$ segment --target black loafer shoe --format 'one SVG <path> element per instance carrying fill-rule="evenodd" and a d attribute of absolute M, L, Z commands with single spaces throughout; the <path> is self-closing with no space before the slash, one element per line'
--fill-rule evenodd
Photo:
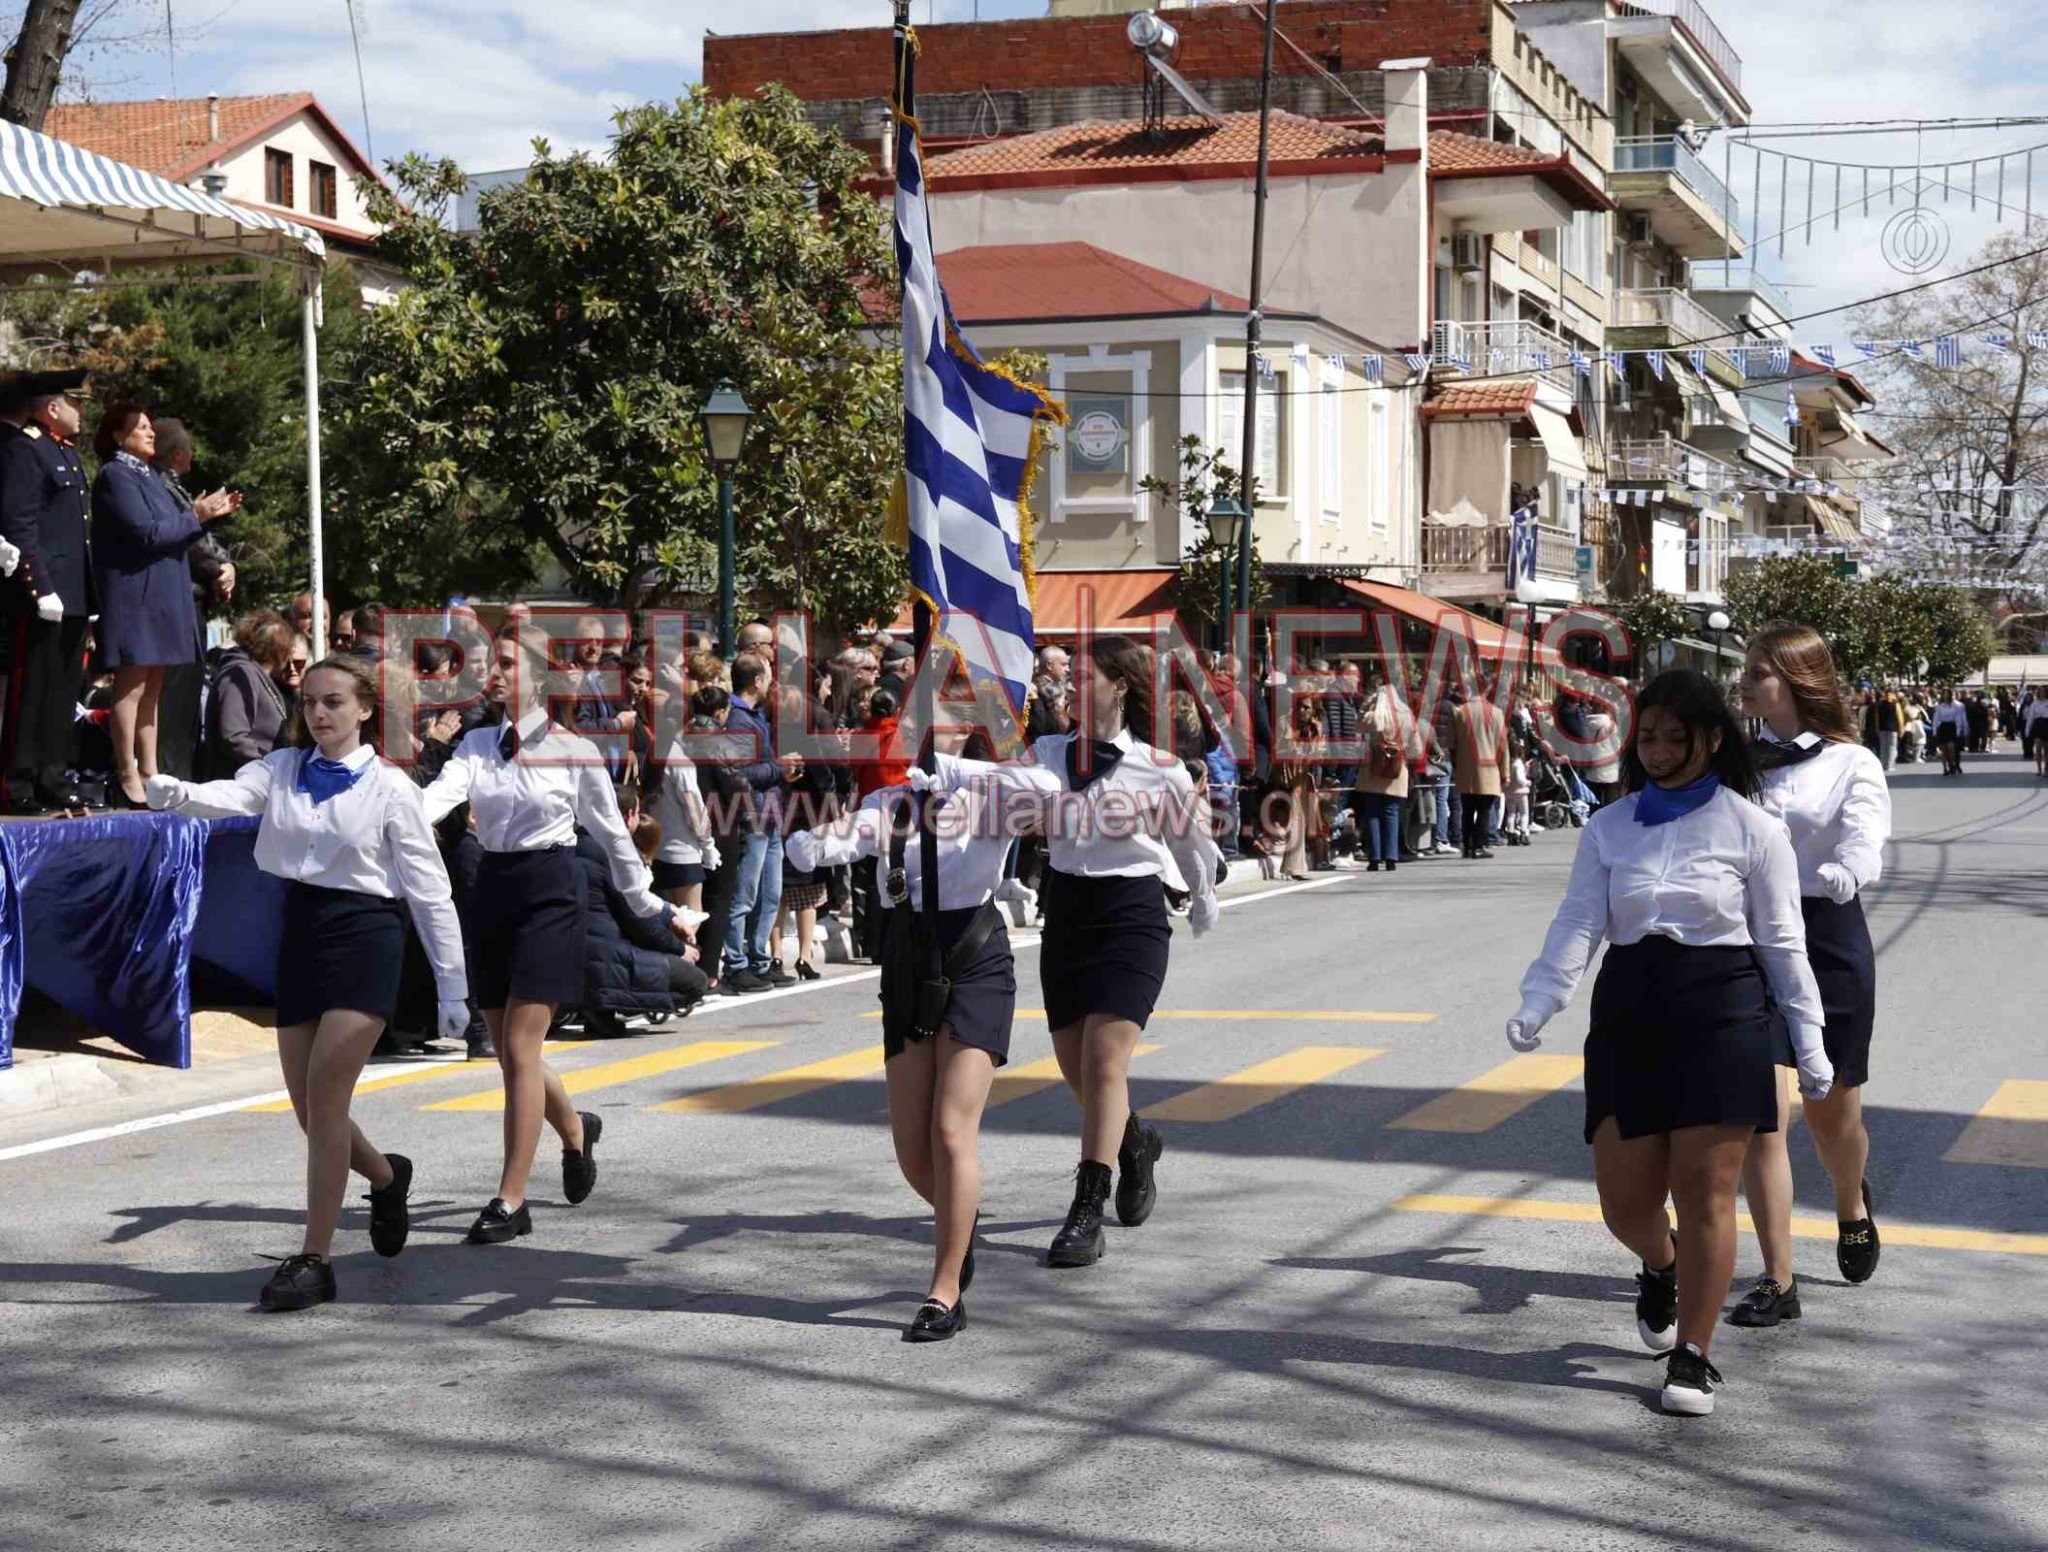
<path fill-rule="evenodd" d="M 563 1187 L 566 1200 L 572 1205 L 582 1203 L 591 1193 L 597 1180 L 597 1167 L 594 1157 L 594 1148 L 601 1135 L 603 1125 L 602 1118 L 595 1113 L 579 1112 L 583 1125 L 583 1147 L 579 1150 L 564 1149 L 562 1161 Z"/>
<path fill-rule="evenodd" d="M 370 1235 L 373 1248 L 380 1256 L 396 1257 L 405 1246 L 409 1233 L 409 1190 L 414 1171 L 410 1158 L 389 1152 L 385 1157 L 393 1171 L 393 1180 L 387 1187 L 370 1191 L 367 1197 L 370 1207 Z"/>
<path fill-rule="evenodd" d="M 1115 1209 L 1119 1222 L 1126 1227 L 1140 1226 L 1149 1218 L 1156 1202 L 1155 1166 L 1163 1151 L 1163 1138 L 1158 1128 L 1142 1123 L 1134 1113 L 1129 1119 L 1118 1157 L 1118 1176 L 1115 1193 Z"/>
<path fill-rule="evenodd" d="M 1873 1218 L 1867 1216 L 1853 1221 L 1838 1221 L 1837 1262 L 1842 1276 L 1852 1284 L 1860 1284 L 1869 1280 L 1876 1270 L 1881 1252 L 1880 1236 Z M 1866 1210 L 1870 1206 L 1866 1190 Z"/>
<path fill-rule="evenodd" d="M 1768 1328 L 1787 1320 L 1799 1319 L 1802 1313 L 1796 1284 L 1790 1289 L 1782 1288 L 1772 1279 L 1759 1277 L 1750 1291 L 1733 1309 L 1728 1318 L 1730 1325 L 1749 1328 Z"/>
<path fill-rule="evenodd" d="M 500 1244 L 531 1234 L 532 1226 L 529 1208 L 524 1202 L 516 1209 L 508 1209 L 502 1199 L 494 1199 L 481 1213 L 468 1232 L 467 1242 L 473 1244 Z"/>
<path fill-rule="evenodd" d="M 936 1299 L 928 1299 L 921 1305 L 909 1326 L 904 1330 L 902 1339 L 907 1342 L 924 1343 L 948 1340 L 965 1327 L 964 1301 L 956 1303 L 950 1308 Z"/>
<path fill-rule="evenodd" d="M 332 1301 L 337 1297 L 336 1283 L 331 1265 L 326 1259 L 301 1252 L 282 1261 L 259 1293 L 259 1304 L 263 1310 L 272 1312 L 295 1311 Z"/>

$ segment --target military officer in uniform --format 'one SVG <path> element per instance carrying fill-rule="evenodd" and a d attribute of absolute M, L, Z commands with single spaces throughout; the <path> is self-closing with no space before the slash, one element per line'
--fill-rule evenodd
<path fill-rule="evenodd" d="M 12 579 L 0 583 L 0 629 L 10 657 L 4 731 L 0 731 L 0 778 L 5 780 L 7 813 L 28 815 L 81 806 L 82 799 L 68 773 L 90 616 L 96 612 L 88 539 L 90 488 L 75 442 L 83 419 L 77 399 L 87 375 L 80 371 L 25 373 L 18 385 L 27 409 L 21 431 L 0 438 L 0 536 L 22 552 Z"/>

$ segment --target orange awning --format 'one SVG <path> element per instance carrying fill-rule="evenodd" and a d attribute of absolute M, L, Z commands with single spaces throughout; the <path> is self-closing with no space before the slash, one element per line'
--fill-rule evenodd
<path fill-rule="evenodd" d="M 1172 613 L 1167 587 L 1177 573 L 1172 568 L 1132 568 L 1112 571 L 1040 571 L 1036 577 L 1034 623 L 1037 636 L 1077 636 L 1081 631 L 1083 596 L 1090 609 L 1090 622 L 1094 633 L 1126 632 L 1150 635 L 1154 628 L 1154 617 Z M 907 607 L 892 626 L 892 631 L 908 632 L 913 624 Z"/>
<path fill-rule="evenodd" d="M 1427 594 L 1385 583 L 1347 579 L 1341 585 L 1379 607 L 1392 610 L 1428 626 L 1433 632 L 1441 630 L 1455 619 L 1449 628 L 1463 628 L 1481 654 L 1499 654 L 1504 644 L 1504 627 L 1484 617 Z M 1529 660 L 1549 666 L 1556 665 L 1556 655 L 1542 647 L 1540 634 L 1533 634 Z"/>

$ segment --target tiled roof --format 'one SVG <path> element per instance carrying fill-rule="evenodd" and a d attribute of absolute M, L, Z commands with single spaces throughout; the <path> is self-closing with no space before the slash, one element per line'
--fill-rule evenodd
<path fill-rule="evenodd" d="M 1248 304 L 1243 299 L 1083 242 L 969 247 L 938 255 L 939 272 L 960 323 L 1149 316 L 1215 311 L 1244 312 Z"/>
<path fill-rule="evenodd" d="M 365 171 L 369 166 L 309 92 L 218 98 L 219 139 L 208 138 L 209 106 L 207 99 L 156 100 L 54 105 L 45 122 L 43 132 L 83 148 L 176 181 L 190 177 L 212 161 L 299 112 L 310 109 Z"/>
<path fill-rule="evenodd" d="M 1070 125 L 1028 135 L 1000 139 L 933 158 L 926 167 L 933 187 L 1038 183 L 1126 182 L 1147 176 L 1174 177 L 1234 176 L 1256 164 L 1259 116 L 1237 112 L 1216 122 L 1196 117 L 1170 118 L 1149 134 L 1140 121 L 1093 122 Z M 1376 135 L 1291 114 L 1273 113 L 1268 161 L 1285 176 L 1320 170 L 1377 171 L 1382 144 Z"/>
<path fill-rule="evenodd" d="M 1437 129 L 1430 134 L 1430 158 L 1432 171 L 1447 173 L 1488 171 L 1507 172 L 1526 171 L 1533 167 L 1544 168 L 1554 165 L 1557 159 L 1533 148 L 1511 145 L 1455 131 Z"/>
<path fill-rule="evenodd" d="M 1427 418 L 1512 418 L 1526 414 L 1537 397 L 1536 383 L 1529 378 L 1447 384 L 1437 395 L 1422 406 L 1421 413 Z"/>

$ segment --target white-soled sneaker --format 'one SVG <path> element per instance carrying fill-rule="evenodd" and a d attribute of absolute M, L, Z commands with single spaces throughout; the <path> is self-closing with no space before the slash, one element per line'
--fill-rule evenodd
<path fill-rule="evenodd" d="M 1689 1416 L 1708 1416 L 1715 1409 L 1715 1386 L 1722 1382 L 1722 1376 L 1699 1350 L 1691 1344 L 1685 1344 L 1659 1359 L 1667 1364 L 1665 1383 L 1661 1395 L 1661 1407 L 1665 1413 Z"/>
<path fill-rule="evenodd" d="M 1669 1352 L 1676 1343 L 1675 1328 L 1677 1300 L 1676 1262 L 1661 1272 L 1644 1269 L 1637 1274 L 1638 1293 L 1636 1309 L 1639 1336 L 1646 1347 L 1658 1354 Z"/>

